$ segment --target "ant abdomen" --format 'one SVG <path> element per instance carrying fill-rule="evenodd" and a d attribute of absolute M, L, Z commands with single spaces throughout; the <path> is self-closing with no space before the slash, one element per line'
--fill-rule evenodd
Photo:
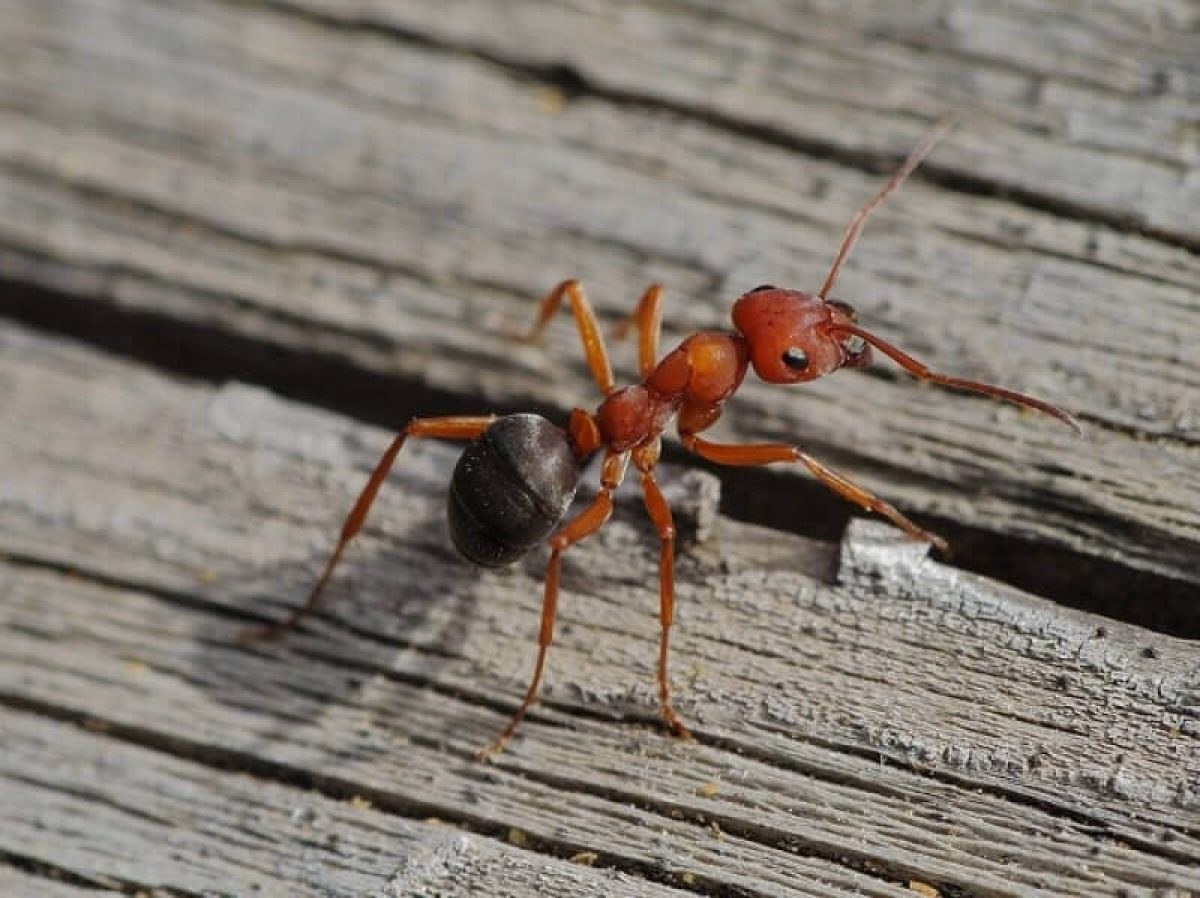
<path fill-rule="evenodd" d="M 456 466 L 449 490 L 448 515 L 450 534 L 458 551 L 473 563 L 485 567 L 500 567 L 514 562 L 545 539 L 564 517 L 573 499 L 579 479 L 579 464 L 563 430 L 537 414 L 514 414 L 499 418 L 466 447 Z"/>

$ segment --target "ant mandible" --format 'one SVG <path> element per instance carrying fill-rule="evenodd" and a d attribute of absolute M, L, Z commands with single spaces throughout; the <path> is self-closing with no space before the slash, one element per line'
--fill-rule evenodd
<path fill-rule="evenodd" d="M 788 384 L 810 381 L 844 368 L 870 365 L 873 346 L 919 379 L 990 396 L 1040 411 L 1082 432 L 1074 418 L 1055 406 L 1008 389 L 936 373 L 886 341 L 859 327 L 854 309 L 829 294 L 870 213 L 902 184 L 948 129 L 946 122 L 931 131 L 877 194 L 859 210 L 848 225 L 828 275 L 815 294 L 761 285 L 738 298 L 731 313 L 736 332 L 702 331 L 691 335 L 670 353 L 658 359 L 662 286 L 653 285 L 644 292 L 634 312 L 618 326 L 617 337 L 636 325 L 641 383 L 617 389 L 595 314 L 578 280 L 564 280 L 541 300 L 535 326 L 522 340 L 535 341 L 566 298 L 571 306 L 591 373 L 604 398 L 594 413 L 574 408 L 565 429 L 533 414 L 417 418 L 410 421 L 384 452 L 344 523 L 336 547 L 304 604 L 279 624 L 244 632 L 243 642 L 273 639 L 292 629 L 316 609 L 325 586 L 350 540 L 359 532 L 382 483 L 409 436 L 470 441 L 453 473 L 448 504 L 449 529 L 456 547 L 470 561 L 489 568 L 513 563 L 548 536 L 550 549 L 534 670 L 522 702 L 500 734 L 476 755 L 482 761 L 504 748 L 537 696 L 555 620 L 562 552 L 596 531 L 611 517 L 613 493 L 624 479 L 630 461 L 639 472 L 645 507 L 660 539 L 660 636 L 657 677 L 661 716 L 676 736 L 687 739 L 690 733 L 669 702 L 668 647 L 674 604 L 673 571 L 675 531 L 671 511 L 654 476 L 663 433 L 673 417 L 685 449 L 722 465 L 747 466 L 800 461 L 820 482 L 862 508 L 881 514 L 911 536 L 947 550 L 944 539 L 916 525 L 894 507 L 790 443 L 720 444 L 699 436 L 721 416 L 723 404 L 739 389 L 749 366 L 767 383 Z M 573 498 L 583 463 L 602 450 L 600 488 L 590 505 L 559 529 Z"/>

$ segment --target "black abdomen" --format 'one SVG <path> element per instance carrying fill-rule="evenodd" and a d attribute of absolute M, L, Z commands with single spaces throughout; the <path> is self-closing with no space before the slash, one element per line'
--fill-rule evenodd
<path fill-rule="evenodd" d="M 498 567 L 512 563 L 548 536 L 567 512 L 578 484 L 579 466 L 562 430 L 541 416 L 530 414 L 513 414 L 495 420 L 482 435 L 468 445 L 456 466 L 450 487 L 448 510 L 450 534 L 457 549 L 469 560 L 484 567 Z"/>

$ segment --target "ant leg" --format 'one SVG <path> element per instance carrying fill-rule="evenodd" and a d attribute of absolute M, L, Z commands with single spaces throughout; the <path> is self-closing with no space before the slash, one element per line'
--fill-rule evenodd
<path fill-rule="evenodd" d="M 670 704 L 668 671 L 669 634 L 673 619 L 674 597 L 674 575 L 673 571 L 675 531 L 671 510 L 657 483 L 652 470 L 659 459 L 662 441 L 656 437 L 653 441 L 633 450 L 633 463 L 641 473 L 641 480 L 647 512 L 658 533 L 661 543 L 660 566 L 660 645 L 657 674 L 661 715 L 676 736 L 685 739 L 690 738 L 690 733 Z"/>
<path fill-rule="evenodd" d="M 613 335 L 618 339 L 623 339 L 632 327 L 636 325 L 639 339 L 639 369 L 644 380 L 653 372 L 658 356 L 658 345 L 661 328 L 661 315 L 662 285 L 653 283 L 643 294 L 635 310 L 614 328 Z"/>
<path fill-rule="evenodd" d="M 594 312 L 579 281 L 571 279 L 560 283 L 540 301 L 538 316 L 532 329 L 525 335 L 516 338 L 523 342 L 535 342 L 559 308 L 564 294 L 569 300 L 583 346 L 587 363 L 594 379 L 602 393 L 607 394 L 613 390 L 615 385 L 610 363 Z"/>
<path fill-rule="evenodd" d="M 880 514 L 914 538 L 930 543 L 946 554 L 950 549 L 943 538 L 919 527 L 895 508 L 841 474 L 825 466 L 797 446 L 783 443 L 751 444 L 719 444 L 705 440 L 688 431 L 680 434 L 684 447 L 702 457 L 719 464 L 735 466 L 754 466 L 780 462 L 802 462 L 819 481 L 845 498 L 865 509 Z"/>
<path fill-rule="evenodd" d="M 343 524 L 338 542 L 321 575 L 303 605 L 295 608 L 284 621 L 266 626 L 247 628 L 239 634 L 238 641 L 244 645 L 276 639 L 294 628 L 318 607 L 323 590 L 349 541 L 360 531 L 379 489 L 408 437 L 428 437 L 448 439 L 472 439 L 480 435 L 495 420 L 494 416 L 449 416 L 434 418 L 415 418 L 397 435 L 382 456 Z"/>
<path fill-rule="evenodd" d="M 533 674 L 521 704 L 501 733 L 488 745 L 476 753 L 476 760 L 486 761 L 494 754 L 503 750 L 537 696 L 544 667 L 547 650 L 552 640 L 557 604 L 561 554 L 570 546 L 595 532 L 609 519 L 612 511 L 611 495 L 624 478 L 629 454 L 609 452 L 605 457 L 602 469 L 601 487 L 592 503 L 550 538 L 551 554 L 546 574 L 537 654 Z"/>

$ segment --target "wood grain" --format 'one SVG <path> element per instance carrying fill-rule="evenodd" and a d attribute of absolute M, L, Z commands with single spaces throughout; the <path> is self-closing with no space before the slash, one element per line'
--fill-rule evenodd
<path fill-rule="evenodd" d="M 269 782 L 258 776 L 231 773 L 107 738 L 99 721 L 83 728 L 6 710 L 0 713 L 6 738 L 0 771 L 7 800 L 21 812 L 10 814 L 6 848 L 70 871 L 72 878 L 124 893 L 230 894 L 339 896 L 436 894 L 444 896 L 556 894 L 566 896 L 667 896 L 672 891 L 618 871 L 590 869 L 585 855 L 574 864 L 530 852 L 435 821 L 413 822 L 374 808 L 360 795 L 331 800 L 309 790 Z M 72 896 L 96 892 L 16 877 L 7 870 L 9 895 Z"/>
<path fill-rule="evenodd" d="M 1087 441 L 985 400 L 926 390 L 884 367 L 793 391 L 750 384 L 722 422 L 733 438 L 794 438 L 930 522 L 1049 547 L 1074 556 L 1195 586 L 1200 528 L 1197 468 L 1197 232 L 1192 56 L 1195 21 L 1184 6 L 1108 7 L 1085 21 L 1048 16 L 1051 5 L 920 4 L 905 14 L 756 4 L 736 17 L 659 9 L 458 2 L 452 15 L 425 5 L 158 3 L 64 0 L 5 8 L 0 93 L 0 269 L 10 281 L 55 288 L 119 316 L 145 312 L 170 334 L 199 326 L 293 353 L 331 356 L 404 385 L 402 393 L 450 396 L 488 408 L 568 409 L 591 395 L 569 322 L 554 326 L 546 347 L 514 351 L 503 334 L 528 318 L 533 298 L 564 275 L 583 277 L 606 321 L 616 320 L 650 279 L 667 283 L 668 337 L 724 323 L 731 298 L 762 281 L 813 287 L 821 280 L 845 221 L 878 184 L 878 174 L 946 110 L 961 110 L 964 122 L 868 231 L 840 286 L 869 325 L 938 368 L 1034 391 L 1079 413 L 1090 426 Z M 1153 602 L 1158 587 L 1129 580 L 1140 602 Z M 584 79 L 573 90 L 556 67 L 562 63 Z"/>
<path fill-rule="evenodd" d="M 0 14 L 0 894 L 601 895 L 1186 898 L 1200 892 L 1200 642 L 1200 538 L 1200 126 L 1200 9 L 1187 0 L 1009 0 L 642 2 L 284 0 L 9 0 Z M 869 225 L 837 288 L 870 328 L 940 370 L 1032 392 L 1081 415 L 1088 438 L 979 398 L 923 388 L 886 363 L 791 391 L 749 381 L 718 426 L 720 439 L 795 440 L 950 538 L 957 556 L 937 561 L 878 521 L 851 521 L 842 502 L 794 470 L 713 474 L 668 463 L 660 470 L 682 531 L 671 670 L 678 708 L 698 737 L 682 744 L 659 729 L 655 688 L 657 544 L 635 489 L 621 492 L 614 521 L 566 555 L 559 622 L 541 702 L 494 765 L 471 758 L 511 715 L 530 674 L 546 553 L 489 574 L 466 567 L 449 548 L 442 521 L 454 446 L 411 443 L 332 585 L 329 608 L 279 646 L 238 648 L 241 627 L 282 617 L 308 590 L 346 510 L 391 434 L 412 414 L 536 410 L 554 416 L 597 399 L 566 315 L 539 346 L 514 346 L 539 294 L 566 276 L 583 278 L 605 328 L 624 315 L 649 281 L 666 284 L 665 346 L 696 329 L 726 327 L 731 300 L 761 282 L 815 289 L 848 219 L 924 132 L 949 112 L 958 127 Z M 613 346 L 619 381 L 633 377 L 633 348 Z M 1040 591 L 1042 599 L 966 571 L 973 568 Z"/>
<path fill-rule="evenodd" d="M 8 866 L 0 866 L 0 888 L 4 889 L 4 894 L 17 895 L 37 895 L 46 898 L 95 898 L 99 894 L 104 894 L 104 889 L 90 884 L 86 886 L 66 883 L 49 876 L 26 872 L 17 868 Z M 116 889 L 109 889 L 110 894 L 119 894 Z"/>
<path fill-rule="evenodd" d="M 152 799 L 160 804 L 183 763 L 209 779 L 225 768 L 343 801 L 357 794 L 382 811 L 408 819 L 439 818 L 487 840 L 514 838 L 528 849 L 564 858 L 593 852 L 598 866 L 704 893 L 764 895 L 904 895 L 910 880 L 977 895 L 1092 895 L 1196 887 L 1197 647 L 1056 606 L 939 565 L 883 525 L 854 527 L 832 582 L 827 548 L 722 518 L 682 557 L 674 667 L 680 709 L 696 727 L 696 744 L 675 742 L 654 727 L 653 542 L 630 501 L 610 526 L 570 553 L 546 697 L 510 750 L 489 766 L 470 759 L 513 708 L 531 661 L 542 559 L 483 577 L 454 564 L 436 522 L 454 450 L 431 442 L 412 447 L 339 582 L 328 614 L 278 647 L 247 652 L 232 641 L 247 615 L 277 615 L 300 595 L 384 434 L 235 384 L 221 389 L 178 383 L 120 361 L 7 327 L 0 338 L 0 379 L 5 383 L 0 470 L 23 472 L 0 495 L 4 627 L 0 634 L 0 679 L 9 708 L 88 726 L 100 734 L 63 753 L 125 752 L 127 742 L 154 750 Z M 279 858 L 269 874 L 248 854 L 218 860 L 336 895 L 340 873 L 313 863 L 303 832 L 266 828 Z M 106 826 L 84 826 L 68 852 L 51 836 L 38 856 L 82 876 L 108 875 L 136 883 Z M 66 800 L 29 769 L 44 762 L 48 723 L 22 717 L 23 742 L 6 737 L 5 764 L 45 801 Z M 421 856 L 369 829 L 367 849 L 344 875 L 387 875 L 389 860 Z M 186 873 L 163 861 L 180 890 L 222 875 L 216 860 Z M 259 812 L 276 821 L 289 799 L 262 798 Z M 3 851 L 26 858 L 21 820 Z M 139 781 L 117 778 L 108 795 L 139 792 Z M 232 797 L 211 812 L 237 813 Z"/>

